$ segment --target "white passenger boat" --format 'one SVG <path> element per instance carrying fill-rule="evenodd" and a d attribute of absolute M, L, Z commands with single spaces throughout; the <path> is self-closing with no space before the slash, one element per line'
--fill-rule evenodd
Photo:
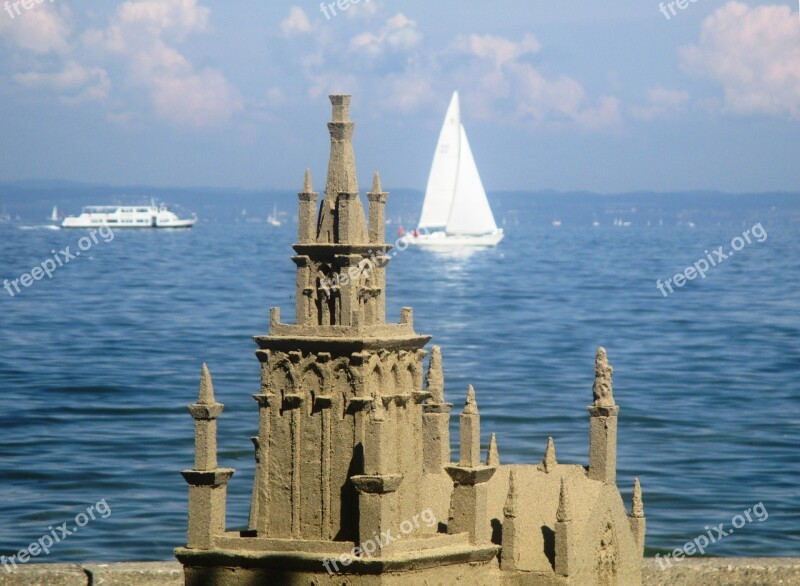
<path fill-rule="evenodd" d="M 88 206 L 83 208 L 80 216 L 67 216 L 62 223 L 62 228 L 88 228 L 107 225 L 113 228 L 157 228 L 162 229 L 191 228 L 197 221 L 196 217 L 181 219 L 164 204 L 156 205 L 154 201 L 148 206 L 126 206 L 122 205 L 102 206 Z"/>

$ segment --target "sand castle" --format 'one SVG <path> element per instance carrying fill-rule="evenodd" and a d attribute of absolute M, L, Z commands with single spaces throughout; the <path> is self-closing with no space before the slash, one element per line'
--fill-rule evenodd
<path fill-rule="evenodd" d="M 349 120 L 349 95 L 332 95 L 331 147 L 325 195 L 319 207 L 308 170 L 299 197 L 299 229 L 292 259 L 296 265 L 296 323 L 282 323 L 279 308 L 271 308 L 269 334 L 255 337 L 261 368 L 260 392 L 254 395 L 259 415 L 259 433 L 254 437 L 256 464 L 248 530 L 225 530 L 226 486 L 235 471 L 217 466 L 216 425 L 224 406 L 216 401 L 209 371 L 203 366 L 198 400 L 188 407 L 195 422 L 195 464 L 182 474 L 189 485 L 189 519 L 187 545 L 176 550 L 187 585 L 250 586 L 257 584 L 350 585 L 417 584 L 641 584 L 645 524 L 640 485 L 636 481 L 629 513 L 616 486 L 616 440 L 618 408 L 612 394 L 612 370 L 601 347 L 596 356 L 593 401 L 589 408 L 589 466 L 560 464 L 551 438 L 539 464 L 501 465 L 494 434 L 483 457 L 477 393 L 470 385 L 460 414 L 459 457 L 451 462 L 449 425 L 452 405 L 446 401 L 440 347 L 433 346 L 425 369 L 427 336 L 415 333 L 411 308 L 402 308 L 399 323 L 385 322 L 385 275 L 392 248 L 384 243 L 386 198 L 377 172 L 368 198 L 368 223 L 359 197 L 352 141 L 354 123 Z"/>

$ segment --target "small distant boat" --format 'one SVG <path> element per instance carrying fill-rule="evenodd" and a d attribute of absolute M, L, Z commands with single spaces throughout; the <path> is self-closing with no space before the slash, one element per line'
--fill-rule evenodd
<path fill-rule="evenodd" d="M 600 225 L 599 221 L 595 220 L 592 222 L 592 226 L 595 227 L 601 226 Z"/>
<path fill-rule="evenodd" d="M 188 219 L 181 219 L 164 204 L 156 205 L 154 200 L 149 206 L 124 206 L 120 205 L 106 206 L 88 206 L 83 208 L 79 216 L 66 216 L 62 223 L 62 228 L 90 228 L 105 225 L 115 228 L 155 228 L 162 229 L 191 228 L 197 221 L 196 217 Z"/>
<path fill-rule="evenodd" d="M 454 92 L 440 133 L 428 181 L 420 219 L 417 230 L 405 237 L 408 243 L 425 247 L 443 248 L 497 245 L 503 238 L 503 230 L 497 228 L 461 119 L 458 92 Z"/>
<path fill-rule="evenodd" d="M 0 223 L 7 223 L 11 222 L 11 215 L 7 214 L 5 206 L 4 205 L 2 214 L 0 214 Z"/>
<path fill-rule="evenodd" d="M 552 226 L 556 227 L 560 227 L 562 224 L 563 223 L 559 220 L 553 220 L 552 222 Z"/>
<path fill-rule="evenodd" d="M 281 220 L 279 219 L 279 215 L 277 210 L 277 206 L 275 203 L 272 213 L 268 214 L 267 222 L 271 225 L 279 228 L 282 224 Z"/>
<path fill-rule="evenodd" d="M 54 205 L 49 219 L 50 219 L 51 222 L 58 222 L 62 219 L 59 214 L 57 206 Z"/>

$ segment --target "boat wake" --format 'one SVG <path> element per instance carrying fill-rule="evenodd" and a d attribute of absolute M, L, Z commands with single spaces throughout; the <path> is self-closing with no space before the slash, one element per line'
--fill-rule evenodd
<path fill-rule="evenodd" d="M 54 225 L 32 225 L 30 226 L 25 225 L 21 226 L 17 226 L 19 230 L 29 231 L 34 230 L 61 230 L 60 226 Z"/>

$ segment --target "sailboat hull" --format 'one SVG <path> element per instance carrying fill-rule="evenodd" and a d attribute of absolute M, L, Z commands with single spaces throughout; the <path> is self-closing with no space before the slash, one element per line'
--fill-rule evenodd
<path fill-rule="evenodd" d="M 439 231 L 415 236 L 411 234 L 406 235 L 405 240 L 408 244 L 425 248 L 436 248 L 447 249 L 469 247 L 489 247 L 497 245 L 503 239 L 504 235 L 502 228 L 491 233 L 479 235 L 471 235 L 449 234 L 443 231 Z"/>

